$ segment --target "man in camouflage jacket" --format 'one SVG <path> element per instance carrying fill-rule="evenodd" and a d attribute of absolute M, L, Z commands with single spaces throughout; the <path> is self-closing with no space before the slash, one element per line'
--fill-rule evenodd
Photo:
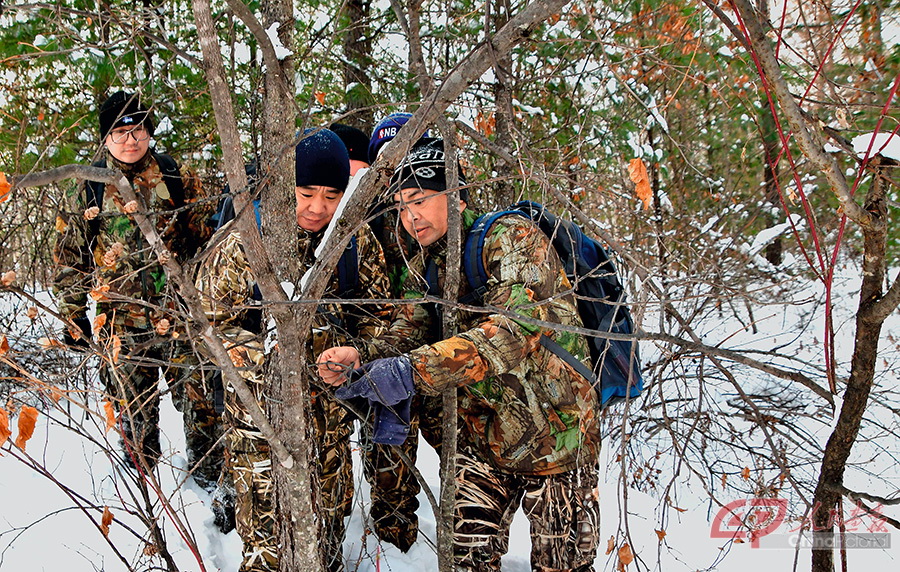
<path fill-rule="evenodd" d="M 134 95 L 117 91 L 99 107 L 100 136 L 105 148 L 105 156 L 94 165 L 121 170 L 133 187 L 142 205 L 126 204 L 115 186 L 89 182 L 80 188 L 72 212 L 60 212 L 57 221 L 58 236 L 54 251 L 57 268 L 55 284 L 60 316 L 69 324 L 62 334 L 67 344 L 87 347 L 95 331 L 98 335 L 94 349 L 115 359 L 105 360 L 100 374 L 108 394 L 120 413 L 126 462 L 142 471 L 152 470 L 160 457 L 158 376 L 161 367 L 176 404 L 184 415 L 190 467 L 196 480 L 206 488 L 215 484 L 221 471 L 222 447 L 216 445 L 221 433 L 204 374 L 178 317 L 179 301 L 161 265 L 143 237 L 132 214 L 138 210 L 148 213 L 169 251 L 182 263 L 194 255 L 210 236 L 211 228 L 205 223 L 215 204 L 206 200 L 201 182 L 190 170 L 179 168 L 171 157 L 155 152 L 149 145 L 155 127 L 151 111 Z M 97 315 L 89 318 L 87 307 L 89 295 L 97 304 Z"/>
<path fill-rule="evenodd" d="M 255 280 L 239 234 L 228 225 L 218 231 L 226 235 L 200 267 L 197 283 L 207 315 L 215 324 L 224 344 L 262 409 L 266 411 L 265 355 L 262 336 L 248 314 L 248 306 L 254 306 Z M 269 446 L 235 393 L 229 389 L 225 395 L 226 413 L 225 421 L 229 428 L 227 454 L 235 485 L 237 528 L 244 542 L 242 572 L 278 571 L 278 550 Z M 328 571 L 343 571 L 342 543 L 345 533 L 344 519 L 352 510 L 353 484 L 350 438 L 353 431 L 352 416 L 333 396 L 329 386 L 311 384 L 311 410 L 318 449 L 318 466 L 321 496 L 317 499 L 321 518 L 322 555 Z M 298 252 L 301 274 L 315 263 L 315 252 L 346 188 L 349 177 L 349 158 L 345 147 L 333 132 L 322 129 L 308 136 L 298 144 L 296 154 L 296 183 L 298 234 Z M 385 311 L 376 305 L 323 304 L 316 315 L 309 341 L 309 355 L 314 356 L 331 345 L 358 342 L 361 353 L 368 356 L 364 340 L 381 335 L 384 329 Z M 358 257 L 358 286 L 351 297 L 376 300 L 387 298 L 388 284 L 382 250 L 366 226 L 355 238 Z M 339 274 L 335 271 L 324 297 L 339 298 Z"/>
<path fill-rule="evenodd" d="M 548 238 L 530 221 L 514 216 L 500 218 L 489 230 L 484 247 L 484 262 L 489 278 L 483 304 L 496 313 L 460 312 L 460 334 L 446 339 L 435 339 L 437 313 L 424 304 L 400 305 L 388 335 L 382 337 L 382 355 L 394 355 L 397 348 L 411 348 L 403 356 L 372 361 L 361 368 L 367 374 L 352 386 L 375 385 L 375 395 L 390 395 L 410 382 L 417 393 L 433 397 L 448 387 L 458 387 L 459 430 L 456 477 L 458 488 L 454 517 L 454 570 L 499 571 L 501 556 L 507 551 L 510 522 L 520 503 L 531 524 L 533 571 L 592 570 L 599 536 L 598 446 L 597 394 L 590 383 L 557 355 L 539 345 L 542 333 L 583 361 L 590 355 L 583 336 L 536 325 L 535 320 L 580 327 L 571 285 Z M 449 202 L 447 198 L 442 142 L 438 140 L 417 145 L 399 166 L 391 181 L 403 226 L 421 247 L 411 260 L 405 280 L 405 298 L 415 298 L 435 289 L 425 278 L 437 270 L 437 292 L 444 286 Z M 328 364 L 351 364 L 358 359 L 351 348 L 331 348 L 320 357 L 320 374 L 326 383 L 339 384 L 345 380 L 342 371 Z M 475 218 L 465 210 L 465 194 L 459 207 L 467 230 Z M 459 293 L 462 299 L 469 291 L 465 283 Z"/>

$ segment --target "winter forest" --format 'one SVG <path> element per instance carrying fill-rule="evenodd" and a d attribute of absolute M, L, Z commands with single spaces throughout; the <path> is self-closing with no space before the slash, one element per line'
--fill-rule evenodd
<path fill-rule="evenodd" d="M 442 137 L 466 175 L 471 208 L 484 213 L 526 199 L 544 204 L 608 246 L 623 281 L 641 352 L 642 394 L 602 410 L 604 509 L 597 570 L 696 570 L 678 565 L 692 545 L 668 535 L 680 519 L 694 516 L 696 537 L 717 536 L 721 553 L 702 564 L 704 570 L 735 570 L 752 545 L 795 534 L 825 549 L 792 548 L 775 568 L 817 572 L 863 569 L 876 552 L 880 570 L 898 564 L 898 548 L 854 549 L 861 537 L 899 542 L 900 305 L 900 230 L 890 223 L 900 200 L 900 5 L 892 1 L 636 0 L 617 2 L 574 0 L 79 0 L 39 2 L 0 1 L 0 487 L 27 498 L 30 486 L 9 482 L 13 466 L 63 494 L 47 518 L 65 510 L 93 545 L 72 548 L 85 561 L 101 545 L 106 557 L 85 570 L 230 570 L 198 548 L 209 510 L 195 511 L 172 492 L 187 483 L 186 468 L 164 455 L 156 471 L 135 472 L 122 463 L 120 414 L 97 379 L 98 366 L 121 360 L 115 341 L 96 336 L 86 346 L 68 347 L 52 289 L 59 218 L 90 179 L 121 186 L 121 172 L 91 165 L 100 154 L 96 109 L 116 90 L 136 91 L 153 104 L 157 122 L 152 144 L 197 173 L 211 202 L 230 192 L 238 213 L 260 198 L 261 230 L 251 215 L 237 218 L 279 349 L 269 366 L 270 409 L 252 412 L 271 448 L 282 571 L 319 571 L 315 473 L 306 404 L 315 367 L 305 344 L 329 276 L 351 235 L 363 226 L 403 153 L 427 130 Z M 302 131 L 341 122 L 369 133 L 380 119 L 397 110 L 414 114 L 389 147 L 354 182 L 312 270 L 301 278 L 296 261 L 283 253 L 296 251 L 293 150 Z M 159 257 L 187 328 L 181 335 L 156 323 L 159 336 L 177 336 L 230 365 L 229 353 L 203 312 L 193 280 L 202 254 L 181 262 L 167 255 L 147 212 L 132 213 L 149 250 Z M 428 553 L 430 560 L 388 560 L 361 527 L 347 570 L 450 570 L 450 478 L 428 478 L 435 494 L 422 507 L 435 528 L 410 554 Z M 87 486 L 54 464 L 62 440 L 91 459 Z M 16 545 L 29 537 L 27 525 L 13 522 L 0 515 L 0 570 Z M 234 366 L 222 366 L 221 377 L 243 400 L 246 386 Z M 444 299 L 444 331 L 453 332 L 456 300 Z M 250 186 L 245 165 L 253 161 L 264 175 Z M 527 563 L 528 537 L 509 551 Z M 444 418 L 444 436 L 456 434 L 454 415 Z M 172 555 L 184 545 L 192 556 L 190 565 Z M 458 216 L 447 237 L 459 241 Z M 62 569 L 57 561 L 31 569 Z M 638 525 L 653 537 L 637 539 Z"/>

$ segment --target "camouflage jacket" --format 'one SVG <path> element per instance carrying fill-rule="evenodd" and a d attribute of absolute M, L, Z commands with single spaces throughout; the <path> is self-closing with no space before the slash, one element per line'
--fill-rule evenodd
<path fill-rule="evenodd" d="M 56 226 L 58 233 L 53 256 L 58 268 L 54 280 L 54 290 L 58 298 L 60 315 L 65 319 L 85 317 L 89 293 L 98 303 L 98 312 L 107 314 L 108 322 L 138 328 L 151 328 L 163 317 L 171 317 L 167 309 L 173 308 L 175 303 L 174 292 L 167 287 L 165 272 L 148 245 L 131 213 L 132 204 L 127 206 L 114 185 L 106 185 L 100 209 L 89 208 L 91 192 L 87 184 L 80 186 L 71 211 L 61 211 L 57 217 Z M 203 201 L 206 195 L 199 178 L 189 170 L 180 168 L 184 197 L 183 203 L 172 198 L 164 181 L 155 153 L 151 151 L 136 164 L 123 164 L 108 155 L 107 160 L 109 167 L 121 170 L 146 206 L 146 210 L 171 253 L 181 262 L 193 256 L 213 233 L 206 221 L 215 209 L 215 201 Z"/>
<path fill-rule="evenodd" d="M 538 475 L 560 473 L 594 460 L 599 448 L 599 425 L 595 414 L 597 395 L 589 382 L 558 357 L 538 344 L 543 333 L 583 361 L 589 361 L 587 342 L 583 336 L 536 325 L 515 316 L 573 326 L 581 325 L 570 283 L 548 238 L 534 224 L 519 217 L 503 217 L 493 225 L 484 245 L 485 268 L 490 276 L 484 301 L 487 308 L 502 309 L 505 313 L 459 311 L 460 334 L 436 342 L 432 322 L 438 317 L 423 304 L 399 305 L 383 349 L 417 346 L 408 353 L 417 373 L 416 388 L 425 395 L 435 395 L 448 386 L 459 386 L 460 438 L 479 449 L 488 461 L 504 471 Z M 444 240 L 413 256 L 403 282 L 405 298 L 419 298 L 428 289 L 424 279 L 428 258 L 437 263 L 439 284 L 443 288 L 446 253 Z M 470 290 L 461 271 L 460 298 Z M 471 227 L 472 215 L 464 217 Z"/>
<path fill-rule="evenodd" d="M 259 296 L 254 297 L 255 279 L 239 233 L 230 224 L 217 231 L 225 236 L 202 261 L 196 281 L 206 315 L 216 325 L 227 348 L 238 343 L 251 351 L 250 361 L 258 364 L 262 362 L 261 349 L 261 330 L 254 331 L 259 320 L 251 315 L 259 309 Z M 365 361 L 371 355 L 365 340 L 380 336 L 384 331 L 391 311 L 382 304 L 320 304 L 314 320 L 308 355 L 311 365 L 322 351 L 336 345 L 356 345 Z M 373 300 L 387 300 L 389 287 L 382 250 L 367 227 L 356 236 L 359 262 L 359 287 L 349 295 L 356 299 Z M 305 273 L 315 262 L 314 252 L 324 233 L 309 233 L 301 229 L 299 233 L 298 252 L 301 273 Z M 338 299 L 338 273 L 334 272 L 323 296 L 327 299 Z"/>

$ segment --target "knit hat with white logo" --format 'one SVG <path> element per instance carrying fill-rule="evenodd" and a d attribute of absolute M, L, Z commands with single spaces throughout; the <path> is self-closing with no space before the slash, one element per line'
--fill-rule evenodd
<path fill-rule="evenodd" d="M 99 111 L 100 141 L 105 140 L 108 133 L 115 128 L 125 126 L 136 126 L 142 123 L 152 137 L 155 127 L 152 112 L 142 103 L 139 95 L 118 91 L 101 104 Z"/>
<path fill-rule="evenodd" d="M 442 139 L 421 139 L 400 163 L 391 178 L 389 192 L 394 193 L 405 189 L 414 188 L 426 189 L 440 192 L 447 190 L 445 155 Z M 469 197 L 464 174 L 457 161 L 457 167 L 460 199 L 467 202 Z"/>

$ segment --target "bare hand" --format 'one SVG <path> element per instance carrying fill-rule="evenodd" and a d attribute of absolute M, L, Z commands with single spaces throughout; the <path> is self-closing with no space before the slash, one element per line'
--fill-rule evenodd
<path fill-rule="evenodd" d="M 317 358 L 317 366 L 319 374 L 324 383 L 333 386 L 339 386 L 345 382 L 350 371 L 360 366 L 360 357 L 358 352 L 355 348 L 348 346 L 340 346 L 327 349 Z"/>

